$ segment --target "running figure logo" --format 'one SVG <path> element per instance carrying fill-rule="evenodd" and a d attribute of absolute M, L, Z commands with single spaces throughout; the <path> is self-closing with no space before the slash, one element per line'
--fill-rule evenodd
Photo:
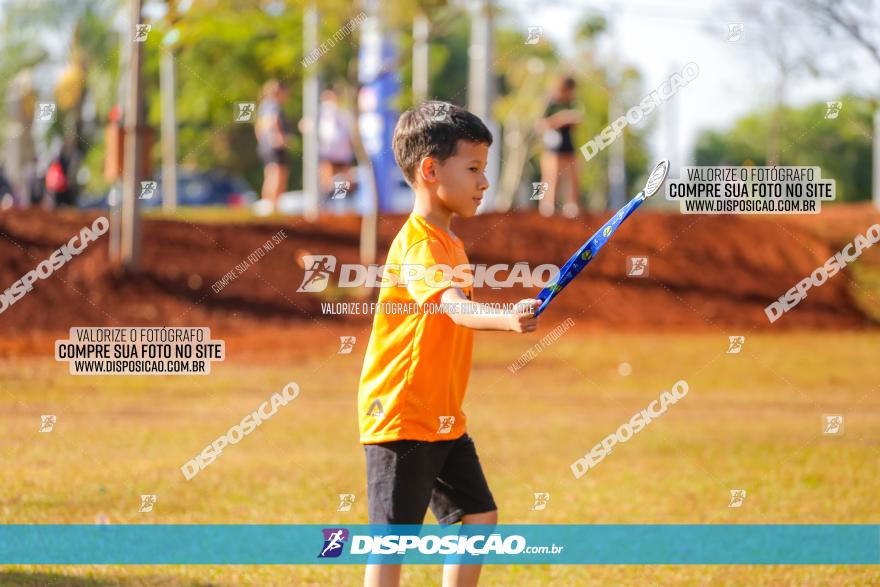
<path fill-rule="evenodd" d="M 451 432 L 453 426 L 455 421 L 455 416 L 439 416 L 440 425 L 437 431 L 438 434 L 445 434 Z"/>
<path fill-rule="evenodd" d="M 236 102 L 236 110 L 234 120 L 236 122 L 252 122 L 255 111 L 256 105 L 254 102 Z"/>
<path fill-rule="evenodd" d="M 145 42 L 151 29 L 151 24 L 137 24 L 135 28 L 135 33 L 134 42 Z"/>
<path fill-rule="evenodd" d="M 842 102 L 838 101 L 827 101 L 826 104 L 826 111 L 824 117 L 826 119 L 834 119 L 838 118 L 839 113 L 842 108 Z"/>
<path fill-rule="evenodd" d="M 350 188 L 350 181 L 334 181 L 334 192 L 330 199 L 341 199 L 345 198 Z"/>
<path fill-rule="evenodd" d="M 57 419 L 55 415 L 41 415 L 41 423 L 40 427 L 39 432 L 51 432 Z"/>
<path fill-rule="evenodd" d="M 296 292 L 320 292 L 325 290 L 329 281 L 329 275 L 335 270 L 336 264 L 336 260 L 335 256 L 329 255 L 304 255 L 302 259 L 302 265 L 305 269 L 304 279 Z"/>
<path fill-rule="evenodd" d="M 543 27 L 539 26 L 529 26 L 527 29 L 527 39 L 524 44 L 530 45 L 534 45 L 539 43 L 541 38 L 543 35 Z"/>
<path fill-rule="evenodd" d="M 733 508 L 738 508 L 742 506 L 746 495 L 746 490 L 740 489 L 729 490 L 731 498 L 728 507 Z"/>
<path fill-rule="evenodd" d="M 36 119 L 37 122 L 54 122 L 56 119 L 57 108 L 55 103 L 51 102 L 37 102 Z"/>
<path fill-rule="evenodd" d="M 337 354 L 350 354 L 352 351 L 356 340 L 356 336 L 340 336 L 340 348 Z"/>
<path fill-rule="evenodd" d="M 532 192 L 530 200 L 542 200 L 545 194 L 549 187 L 549 182 L 532 182 Z"/>
<path fill-rule="evenodd" d="M 648 277 L 648 272 L 649 261 L 648 257 L 636 256 L 627 256 L 627 277 Z"/>
<path fill-rule="evenodd" d="M 342 528 L 331 528 L 329 529 L 323 529 L 324 541 L 322 551 L 319 553 L 318 558 L 336 558 L 342 555 L 344 543 L 348 540 L 349 534 L 349 530 Z"/>
<path fill-rule="evenodd" d="M 153 507 L 157 500 L 156 495 L 148 495 L 144 494 L 146 495 L 141 495 L 141 505 L 138 511 L 141 513 L 151 512 L 153 511 Z"/>
<path fill-rule="evenodd" d="M 732 42 L 737 42 L 743 38 L 744 30 L 744 23 L 729 23 L 727 33 L 727 41 Z"/>
<path fill-rule="evenodd" d="M 355 494 L 338 494 L 340 501 L 339 505 L 336 511 L 339 512 L 346 512 L 351 511 L 353 504 L 355 500 Z"/>
<path fill-rule="evenodd" d="M 534 503 L 531 509 L 533 511 L 538 511 L 546 509 L 548 503 L 551 495 L 547 492 L 534 492 Z"/>
<path fill-rule="evenodd" d="M 449 112 L 450 104 L 445 102 L 432 102 L 430 105 L 432 109 L 432 114 L 431 119 L 434 121 L 443 121 L 447 116 Z"/>
<path fill-rule="evenodd" d="M 823 420 L 824 418 L 823 435 L 839 435 L 843 433 L 843 415 L 834 414 L 836 415 L 824 415 Z"/>
<path fill-rule="evenodd" d="M 739 354 L 743 347 L 745 340 L 745 336 L 729 336 L 729 346 L 726 352 L 728 354 Z"/>
<path fill-rule="evenodd" d="M 140 181 L 140 194 L 139 199 L 152 199 L 156 192 L 157 188 L 157 181 Z"/>

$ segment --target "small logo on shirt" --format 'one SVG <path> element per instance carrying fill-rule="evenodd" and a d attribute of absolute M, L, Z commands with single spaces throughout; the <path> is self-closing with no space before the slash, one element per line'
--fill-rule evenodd
<path fill-rule="evenodd" d="M 445 434 L 451 432 L 453 426 L 455 421 L 455 416 L 439 416 L 440 425 L 437 431 L 438 434 Z"/>
<path fill-rule="evenodd" d="M 379 399 L 375 399 L 368 410 L 367 415 L 379 418 L 384 417 L 384 410 L 382 404 Z"/>

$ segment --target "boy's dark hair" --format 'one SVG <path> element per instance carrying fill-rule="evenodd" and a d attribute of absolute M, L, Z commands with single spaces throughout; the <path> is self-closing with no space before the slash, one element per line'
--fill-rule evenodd
<path fill-rule="evenodd" d="M 437 101 L 428 101 L 420 104 L 402 114 L 396 125 L 393 136 L 392 145 L 395 158 L 407 182 L 412 185 L 414 181 L 416 168 L 424 157 L 432 157 L 442 162 L 456 154 L 458 140 L 491 145 L 493 141 L 492 134 L 479 118 L 462 107 L 450 103 Z"/>

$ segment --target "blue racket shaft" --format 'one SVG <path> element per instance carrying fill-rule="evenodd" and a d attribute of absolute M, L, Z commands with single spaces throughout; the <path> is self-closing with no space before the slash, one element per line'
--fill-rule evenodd
<path fill-rule="evenodd" d="M 645 200 L 644 192 L 641 192 L 621 209 L 585 242 L 560 270 L 556 279 L 545 287 L 535 298 L 543 302 L 534 313 L 535 317 L 539 316 L 549 304 L 583 269 L 595 256 L 625 219 L 635 211 Z"/>

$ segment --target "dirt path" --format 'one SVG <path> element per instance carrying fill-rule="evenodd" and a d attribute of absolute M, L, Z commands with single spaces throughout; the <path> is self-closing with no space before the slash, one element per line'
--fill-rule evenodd
<path fill-rule="evenodd" d="M 310 333 L 334 331 L 343 323 L 361 329 L 370 325 L 368 316 L 345 317 L 321 315 L 321 302 L 340 301 L 333 296 L 350 295 L 349 290 L 329 290 L 323 294 L 296 293 L 304 273 L 295 261 L 305 252 L 335 255 L 339 263 L 358 262 L 359 219 L 354 217 L 324 217 L 312 225 L 295 219 L 238 225 L 204 224 L 163 220 L 145 220 L 142 269 L 136 275 L 119 275 L 107 260 L 107 234 L 0 314 L 0 348 L 26 348 L 38 339 L 82 325 L 205 325 L 255 338 L 261 329 L 288 333 L 292 340 L 309 341 Z M 880 218 L 869 206 L 831 206 L 819 216 L 794 218 L 698 216 L 643 211 L 627 221 L 583 275 L 565 290 L 545 315 L 551 324 L 572 315 L 580 327 L 632 330 L 805 329 L 858 329 L 875 326 L 853 299 L 849 271 L 812 290 L 798 308 L 770 326 L 762 309 L 825 261 L 841 243 Z M 453 223 L 453 229 L 464 241 L 472 263 L 562 263 L 608 216 L 587 214 L 577 219 L 545 219 L 533 213 L 513 215 L 489 214 Z M 93 213 L 28 211 L 0 212 L 0 289 L 11 285 L 98 216 Z M 288 236 L 224 287 L 215 284 L 282 228 Z M 538 293 L 518 287 L 504 290 L 477 289 L 479 301 L 511 302 Z M 405 217 L 393 215 L 381 221 L 380 263 L 388 246 Z M 649 278 L 626 277 L 626 256 L 649 256 Z"/>

